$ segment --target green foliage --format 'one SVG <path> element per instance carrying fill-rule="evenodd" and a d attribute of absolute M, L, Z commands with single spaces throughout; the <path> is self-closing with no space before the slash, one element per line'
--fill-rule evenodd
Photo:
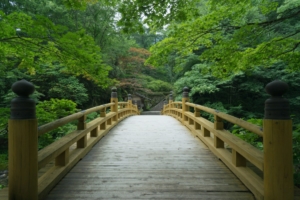
<path fill-rule="evenodd" d="M 0 108 L 0 114 L 1 112 L 0 121 L 0 139 L 3 138 L 7 139 L 7 130 L 8 120 L 10 116 L 10 109 L 8 108 Z"/>
<path fill-rule="evenodd" d="M 233 75 L 255 69 L 258 66 L 268 67 L 276 63 L 284 62 L 287 69 L 295 71 L 299 69 L 299 46 L 300 42 L 299 37 L 299 4 L 292 1 L 286 1 L 282 5 L 276 2 L 270 1 L 243 1 L 239 2 L 233 1 L 220 1 L 208 0 L 206 4 L 196 7 L 202 15 L 195 15 L 188 20 L 178 22 L 174 22 L 168 27 L 167 36 L 164 40 L 151 47 L 152 56 L 148 58 L 147 63 L 157 66 L 162 66 L 168 63 L 168 56 L 176 53 L 177 57 L 177 61 L 184 60 L 191 53 L 199 55 L 200 60 L 204 63 L 209 63 L 210 67 L 209 73 L 216 77 L 227 78 Z"/>
<path fill-rule="evenodd" d="M 86 35 L 84 30 L 80 30 L 76 32 L 67 32 L 67 28 L 55 24 L 45 17 L 37 16 L 34 18 L 22 12 L 14 13 L 7 15 L 0 11 L 0 25 L 2 28 L 0 31 L 0 71 L 3 72 L 16 67 L 26 69 L 29 73 L 34 74 L 39 70 L 41 65 L 46 65 L 51 66 L 53 63 L 58 62 L 65 66 L 68 71 L 76 75 L 82 75 L 88 79 L 92 80 L 104 87 L 108 86 L 110 83 L 110 79 L 108 79 L 108 73 L 111 68 L 102 62 L 100 48 L 95 44 L 94 40 L 90 36 Z"/>
<path fill-rule="evenodd" d="M 0 171 L 8 169 L 8 154 L 0 154 Z M 1 190 L 1 185 L 0 188 Z"/>
<path fill-rule="evenodd" d="M 0 170 L 6 170 L 8 167 L 8 121 L 10 114 L 10 109 L 8 108 L 0 108 L 0 114 L 1 112 L 0 119 Z M 1 190 L 1 185 L 0 188 Z"/>
<path fill-rule="evenodd" d="M 219 112 L 227 113 L 228 112 L 224 106 L 222 102 L 218 102 L 210 103 L 212 102 L 208 102 L 204 104 L 204 106 L 215 109 L 216 110 Z M 214 120 L 214 115 L 204 112 L 202 112 L 201 115 L 202 116 L 213 122 Z"/>
<path fill-rule="evenodd" d="M 186 72 L 183 77 L 177 80 L 175 84 L 176 92 L 179 93 L 183 90 L 181 89 L 186 86 L 190 88 L 190 92 L 189 95 L 192 96 L 198 93 L 202 94 L 209 93 L 214 93 L 220 90 L 217 86 L 217 80 L 213 77 L 210 75 L 204 75 L 201 73 L 202 69 L 206 67 L 206 65 L 201 64 L 197 64 L 193 66 L 191 71 Z"/>
<path fill-rule="evenodd" d="M 76 112 L 77 111 L 76 107 L 76 103 L 70 100 L 62 99 L 50 99 L 50 101 L 44 101 L 39 103 L 36 107 L 36 113 L 39 125 L 41 125 L 54 121 L 58 119 L 72 114 Z M 71 132 L 73 130 L 75 130 L 76 126 L 74 123 L 70 123 L 65 125 L 47 133 L 46 133 L 39 137 L 39 149 L 41 149 L 46 146 L 50 144 L 56 140 Z"/>
<path fill-rule="evenodd" d="M 88 99 L 87 91 L 83 84 L 78 82 L 78 81 L 79 80 L 74 77 L 70 77 L 63 79 L 59 79 L 59 80 L 49 91 L 49 96 L 51 96 L 53 98 L 60 98 L 64 96 L 68 99 L 74 101 L 75 103 L 80 105 L 87 101 Z"/>
<path fill-rule="evenodd" d="M 258 136 L 258 135 L 251 132 L 240 127 L 236 125 L 235 125 L 231 128 L 231 132 L 235 135 L 248 143 L 261 150 L 263 150 L 263 146 L 262 137 Z M 262 127 L 262 119 L 248 119 L 247 122 L 249 122 L 258 126 Z"/>
<path fill-rule="evenodd" d="M 53 121 L 54 119 L 58 119 L 69 115 L 74 113 L 77 111 L 76 107 L 76 103 L 70 100 L 64 99 L 53 99 L 53 98 L 48 101 L 44 101 L 39 103 L 36 107 L 36 111 L 38 118 L 39 120 L 40 118 L 39 124 L 46 123 L 47 123 L 48 120 Z"/>
<path fill-rule="evenodd" d="M 160 80 L 154 80 L 148 83 L 150 84 L 147 85 L 149 89 L 150 89 L 155 92 L 163 92 L 170 91 L 172 90 L 172 86 L 168 83 Z"/>
<path fill-rule="evenodd" d="M 87 116 L 86 122 L 88 123 L 89 122 L 95 119 L 95 118 L 100 117 L 100 114 L 96 112 L 92 112 L 94 113 L 91 113 L 88 115 Z"/>
<path fill-rule="evenodd" d="M 118 23 L 119 26 L 122 27 L 124 32 L 143 32 L 143 24 L 146 24 L 152 28 L 155 29 L 161 28 L 164 25 L 174 20 L 181 21 L 189 19 L 190 15 L 197 15 L 197 9 L 195 9 L 195 4 L 199 3 L 196 1 L 171 0 L 160 1 L 162 0 L 135 0 L 137 1 L 124 0 L 120 5 L 118 10 L 121 14 L 121 18 Z M 141 20 L 141 16 L 145 16 L 145 18 Z"/>

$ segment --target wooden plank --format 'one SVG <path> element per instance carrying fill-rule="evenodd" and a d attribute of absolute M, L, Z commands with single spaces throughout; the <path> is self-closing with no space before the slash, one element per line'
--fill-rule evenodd
<path fill-rule="evenodd" d="M 57 141 L 49 145 L 40 151 L 38 153 L 38 165 L 39 169 L 40 169 L 50 162 L 63 152 L 73 144 L 83 137 L 89 132 L 93 130 L 95 128 L 101 123 L 102 123 L 108 119 L 112 118 L 115 114 L 116 113 L 110 113 L 104 118 L 99 118 L 95 119 L 87 124 L 85 130 L 76 130 Z"/>
<path fill-rule="evenodd" d="M 88 155 L 81 160 L 50 193 L 47 199 L 78 199 L 82 198 L 91 199 L 108 199 L 112 198 L 133 199 L 200 199 L 254 199 L 252 194 L 230 170 L 208 150 L 206 146 L 197 139 L 193 137 L 189 131 L 177 121 L 171 117 L 165 116 L 150 116 L 143 115 L 128 118 L 112 129 L 109 134 L 96 144 Z"/>
<path fill-rule="evenodd" d="M 101 130 L 98 137 L 89 137 L 89 139 L 87 142 L 87 147 L 82 149 L 75 149 L 71 151 L 69 158 L 69 162 L 64 166 L 54 166 L 38 179 L 38 191 L 39 199 L 44 199 L 52 188 L 64 177 L 75 164 L 87 154 L 98 141 L 102 138 L 116 125 L 117 125 L 117 122 L 115 122 L 108 126 L 106 130 Z M 93 126 L 86 126 L 89 128 L 96 128 Z M 114 112 L 113 117 L 115 114 Z"/>
<path fill-rule="evenodd" d="M 186 193 L 185 191 L 160 191 L 158 192 L 154 190 L 138 191 L 131 190 L 125 191 L 106 191 L 91 190 L 87 191 L 74 191 L 70 194 L 62 193 L 53 193 L 53 195 L 49 196 L 48 200 L 64 199 L 105 199 L 193 199 L 210 200 L 214 199 L 231 200 L 254 200 L 253 196 L 248 193 L 242 192 L 219 192 L 215 193 L 196 191 Z"/>

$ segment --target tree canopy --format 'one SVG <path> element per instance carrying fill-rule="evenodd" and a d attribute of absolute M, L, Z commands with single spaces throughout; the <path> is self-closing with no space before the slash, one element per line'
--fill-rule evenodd
<path fill-rule="evenodd" d="M 168 61 L 168 56 L 173 53 L 177 53 L 177 64 L 183 60 L 190 54 L 198 53 L 202 62 L 207 64 L 207 71 L 218 77 L 229 77 L 232 73 L 247 72 L 251 72 L 255 66 L 260 66 L 269 67 L 275 63 L 282 62 L 286 64 L 288 70 L 299 70 L 299 21 L 300 6 L 297 1 L 289 0 L 284 1 L 278 0 L 268 0 L 254 1 L 250 0 L 238 1 L 193 0 L 189 1 L 181 0 L 173 1 L 136 1 L 122 5 L 127 8 L 122 10 L 123 16 L 121 22 L 125 25 L 135 28 L 138 25 L 131 25 L 138 22 L 138 20 L 126 24 L 127 20 L 134 20 L 138 16 L 145 16 L 145 20 L 140 20 L 140 23 L 146 23 L 153 28 L 162 27 L 167 24 L 167 34 L 164 40 L 158 43 L 151 48 L 152 55 L 148 60 L 149 63 L 155 66 L 165 65 Z M 135 10 L 129 13 L 132 17 L 127 16 L 125 10 Z"/>

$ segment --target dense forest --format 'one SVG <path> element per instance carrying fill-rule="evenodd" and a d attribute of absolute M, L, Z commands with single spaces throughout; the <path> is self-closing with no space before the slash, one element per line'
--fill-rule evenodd
<path fill-rule="evenodd" d="M 0 161 L 0 170 L 7 169 L 7 123 L 10 113 L 10 102 L 14 96 L 11 90 L 11 85 L 18 80 L 25 79 L 33 83 L 36 89 L 32 97 L 37 101 L 37 116 L 41 125 L 83 109 L 108 102 L 110 97 L 110 88 L 117 87 L 119 100 L 125 100 L 128 93 L 139 93 L 148 97 L 166 96 L 172 90 L 176 100 L 180 100 L 183 87 L 187 86 L 190 90 L 189 95 L 192 102 L 217 109 L 261 126 L 264 112 L 264 102 L 269 96 L 264 89 L 266 84 L 278 78 L 289 85 L 289 90 L 285 96 L 290 102 L 291 117 L 293 121 L 293 140 L 295 179 L 295 184 L 300 184 L 300 89 L 300 46 L 300 0 L 294 0 L 174 0 L 122 0 L 32 0 L 28 1 L 18 0 L 0 1 Z M 263 150 L 262 139 L 238 127 L 228 124 L 226 128 L 231 129 L 233 133 Z M 39 139 L 39 149 L 61 137 L 74 128 L 75 124 L 70 124 Z"/>

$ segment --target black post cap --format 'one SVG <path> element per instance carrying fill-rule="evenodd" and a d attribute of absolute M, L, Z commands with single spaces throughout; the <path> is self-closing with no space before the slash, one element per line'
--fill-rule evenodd
<path fill-rule="evenodd" d="M 35 119 L 36 117 L 35 106 L 35 102 L 34 100 L 29 98 L 29 96 L 33 93 L 35 89 L 33 84 L 23 79 L 14 83 L 12 86 L 12 91 L 19 96 L 15 98 L 11 101 L 11 114 L 10 118 L 13 119 Z"/>
<path fill-rule="evenodd" d="M 170 91 L 169 100 L 173 100 L 173 93 L 174 92 Z"/>
<path fill-rule="evenodd" d="M 188 87 L 184 87 L 183 90 L 183 96 L 182 94 L 183 98 L 188 98 L 189 96 L 189 88 Z"/>
<path fill-rule="evenodd" d="M 128 100 L 132 100 L 132 95 L 130 94 L 128 94 Z"/>
<path fill-rule="evenodd" d="M 112 90 L 111 94 L 111 98 L 117 98 L 117 89 L 118 88 L 114 87 L 110 90 Z"/>
<path fill-rule="evenodd" d="M 264 118 L 267 119 L 290 119 L 290 115 L 289 102 L 288 100 L 282 97 L 287 91 L 288 90 L 288 86 L 286 83 L 279 80 L 275 80 L 267 84 L 265 88 L 266 92 L 271 95 L 271 98 L 270 98 L 265 101 L 265 114 Z"/>

